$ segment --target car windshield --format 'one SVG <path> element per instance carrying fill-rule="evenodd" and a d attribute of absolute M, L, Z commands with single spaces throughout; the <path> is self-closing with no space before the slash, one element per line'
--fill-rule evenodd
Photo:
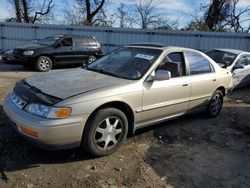
<path fill-rule="evenodd" d="M 55 44 L 60 38 L 58 37 L 47 37 L 43 39 L 37 41 L 36 44 L 46 46 L 51 46 Z"/>
<path fill-rule="evenodd" d="M 227 66 L 231 65 L 236 58 L 237 56 L 237 54 L 218 50 L 212 50 L 205 53 L 210 57 L 216 62 L 219 64 L 222 64 L 222 66 Z"/>
<path fill-rule="evenodd" d="M 90 64 L 86 67 L 89 71 L 90 70 L 117 77 L 126 79 L 135 80 L 139 79 L 146 73 L 149 68 L 155 61 L 158 58 L 162 51 L 161 50 L 149 49 L 140 48 L 124 47 L 125 48 L 120 48 L 112 52 Z"/>

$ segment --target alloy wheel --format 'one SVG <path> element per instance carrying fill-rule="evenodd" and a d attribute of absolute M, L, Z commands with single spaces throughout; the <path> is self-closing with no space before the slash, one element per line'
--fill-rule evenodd
<path fill-rule="evenodd" d="M 211 113 L 215 115 L 216 114 L 220 111 L 222 104 L 222 96 L 220 94 L 216 94 L 212 99 L 211 103 L 210 108 Z"/>
<path fill-rule="evenodd" d="M 39 65 L 42 70 L 46 70 L 50 67 L 50 63 L 49 60 L 45 59 L 42 59 L 39 63 Z"/>
<path fill-rule="evenodd" d="M 95 137 L 94 137 L 97 147 L 102 150 L 108 150 L 112 148 L 121 140 L 123 132 L 123 124 L 121 120 L 117 117 L 113 116 L 109 117 L 108 117 L 101 122 L 97 127 L 95 131 Z"/>

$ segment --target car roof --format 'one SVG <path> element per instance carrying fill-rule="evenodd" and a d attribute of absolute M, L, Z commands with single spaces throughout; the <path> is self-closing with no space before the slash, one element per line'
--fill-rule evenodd
<path fill-rule="evenodd" d="M 212 49 L 215 50 L 222 51 L 230 53 L 233 53 L 238 55 L 242 53 L 250 53 L 242 50 L 231 49 L 223 48 L 215 48 L 217 49 Z"/>
<path fill-rule="evenodd" d="M 182 50 L 190 50 L 199 51 L 194 49 L 189 48 L 174 46 L 169 46 L 159 43 L 154 43 L 148 42 L 150 43 L 135 43 L 128 45 L 125 46 L 130 47 L 134 47 L 145 48 L 152 49 L 165 50 L 169 49 Z"/>
<path fill-rule="evenodd" d="M 55 35 L 51 35 L 54 37 L 64 38 L 65 37 L 81 38 L 96 38 L 92 36 L 83 36 L 79 35 L 65 34 L 57 34 Z"/>

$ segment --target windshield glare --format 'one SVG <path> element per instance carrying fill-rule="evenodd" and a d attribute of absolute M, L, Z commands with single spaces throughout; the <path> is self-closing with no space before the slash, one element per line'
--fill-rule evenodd
<path fill-rule="evenodd" d="M 216 50 L 211 50 L 213 51 L 209 51 L 205 53 L 210 57 L 216 62 L 219 64 L 227 65 L 228 66 L 232 64 L 236 58 L 237 56 L 237 54 L 227 52 Z"/>
<path fill-rule="evenodd" d="M 59 39 L 58 37 L 47 37 L 45 38 L 40 40 L 36 42 L 36 44 L 41 45 L 47 46 L 51 46 L 55 44 Z"/>
<path fill-rule="evenodd" d="M 140 79 L 147 71 L 150 67 L 155 61 L 158 58 L 162 51 L 161 50 L 147 49 L 139 48 L 125 47 L 116 50 L 97 60 L 91 64 L 86 67 L 90 70 L 97 71 L 101 73 L 105 73 L 122 78 L 134 80 Z"/>

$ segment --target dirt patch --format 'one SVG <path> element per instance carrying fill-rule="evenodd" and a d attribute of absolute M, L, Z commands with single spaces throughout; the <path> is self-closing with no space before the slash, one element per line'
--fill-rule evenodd
<path fill-rule="evenodd" d="M 250 94 L 250 88 L 246 88 L 236 91 L 226 99 L 222 112 L 216 119 L 207 119 L 203 113 L 188 116 L 164 123 L 152 126 L 149 128 L 138 131 L 135 136 L 128 138 L 119 150 L 111 156 L 93 159 L 88 156 L 78 148 L 71 150 L 53 152 L 43 151 L 31 146 L 24 140 L 17 136 L 11 127 L 11 123 L 4 114 L 1 106 L 4 98 L 18 80 L 36 73 L 22 68 L 15 65 L 9 69 L 10 65 L 0 64 L 0 111 L 0 187 L 23 187 L 27 188 L 44 187 L 170 187 L 243 187 L 250 187 L 250 165 L 249 161 L 250 153 L 250 137 L 249 132 L 250 122 L 250 118 L 249 114 L 250 110 L 249 100 Z"/>

